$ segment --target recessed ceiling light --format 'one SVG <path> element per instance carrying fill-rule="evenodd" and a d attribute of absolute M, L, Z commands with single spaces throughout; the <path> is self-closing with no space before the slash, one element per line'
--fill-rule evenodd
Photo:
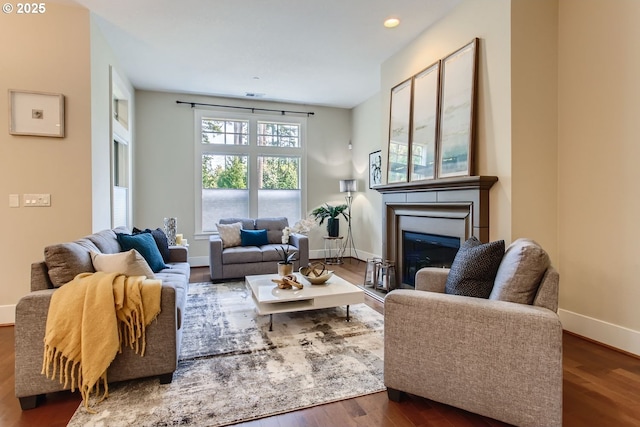
<path fill-rule="evenodd" d="M 399 25 L 400 24 L 400 20 L 397 18 L 389 18 L 384 21 L 384 26 L 387 28 L 393 28 Z"/>

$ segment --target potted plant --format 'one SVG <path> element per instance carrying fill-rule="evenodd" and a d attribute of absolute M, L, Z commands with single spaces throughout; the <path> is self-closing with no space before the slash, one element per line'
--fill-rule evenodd
<path fill-rule="evenodd" d="M 322 225 L 325 219 L 327 219 L 327 232 L 330 237 L 339 237 L 339 215 L 341 215 L 347 220 L 349 220 L 349 215 L 346 211 L 348 206 L 344 204 L 333 206 L 325 203 L 325 206 L 321 206 L 313 210 L 312 214 L 317 221 L 319 221 L 319 225 Z"/>
<path fill-rule="evenodd" d="M 278 275 L 285 276 L 293 273 L 293 261 L 295 260 L 296 252 L 290 252 L 288 244 L 286 249 L 281 245 L 280 249 L 274 248 L 281 258 L 281 261 L 278 262 Z"/>

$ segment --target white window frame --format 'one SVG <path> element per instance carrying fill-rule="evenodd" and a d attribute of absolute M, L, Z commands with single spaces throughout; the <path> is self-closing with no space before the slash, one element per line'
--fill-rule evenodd
<path fill-rule="evenodd" d="M 244 113 L 223 111 L 210 109 L 194 108 L 195 171 L 194 175 L 195 205 L 195 239 L 207 239 L 211 235 L 219 234 L 213 231 L 203 231 L 202 226 L 202 154 L 234 155 L 232 154 L 248 155 L 249 218 L 257 218 L 259 181 L 257 174 L 251 172 L 257 170 L 257 159 L 259 155 L 272 156 L 295 156 L 300 158 L 300 177 L 301 207 L 300 218 L 305 218 L 307 210 L 307 152 L 306 117 L 286 116 L 252 113 L 248 111 Z M 202 118 L 237 120 L 245 120 L 249 122 L 249 145 L 206 144 L 202 144 Z M 257 146 L 257 122 L 268 122 L 300 125 L 300 147 L 285 147 Z"/>

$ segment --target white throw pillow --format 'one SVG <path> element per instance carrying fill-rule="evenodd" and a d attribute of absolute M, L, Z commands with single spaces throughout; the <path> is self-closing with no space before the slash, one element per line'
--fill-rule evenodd
<path fill-rule="evenodd" d="M 241 221 L 236 223 L 228 224 L 216 224 L 220 237 L 222 240 L 224 248 L 239 246 L 241 245 L 241 233 L 242 225 Z"/>
<path fill-rule="evenodd" d="M 145 276 L 149 279 L 155 279 L 154 273 L 147 262 L 138 251 L 132 249 L 128 251 L 112 254 L 103 254 L 92 251 L 90 253 L 93 265 L 96 271 L 111 273 L 117 273 L 129 276 Z"/>

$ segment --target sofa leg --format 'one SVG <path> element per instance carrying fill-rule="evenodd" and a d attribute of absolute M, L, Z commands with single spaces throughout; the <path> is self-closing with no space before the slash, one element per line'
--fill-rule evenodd
<path fill-rule="evenodd" d="M 167 373 L 169 374 L 165 374 L 159 375 L 159 378 L 160 384 L 170 384 L 172 381 L 173 373 Z"/>
<path fill-rule="evenodd" d="M 19 398 L 20 405 L 22 410 L 25 410 L 34 409 L 37 405 L 45 400 L 45 396 L 44 394 L 40 394 L 38 395 L 28 396 Z"/>
<path fill-rule="evenodd" d="M 399 390 L 387 387 L 387 389 L 388 399 L 394 402 L 401 402 L 404 397 L 405 393 Z"/>

